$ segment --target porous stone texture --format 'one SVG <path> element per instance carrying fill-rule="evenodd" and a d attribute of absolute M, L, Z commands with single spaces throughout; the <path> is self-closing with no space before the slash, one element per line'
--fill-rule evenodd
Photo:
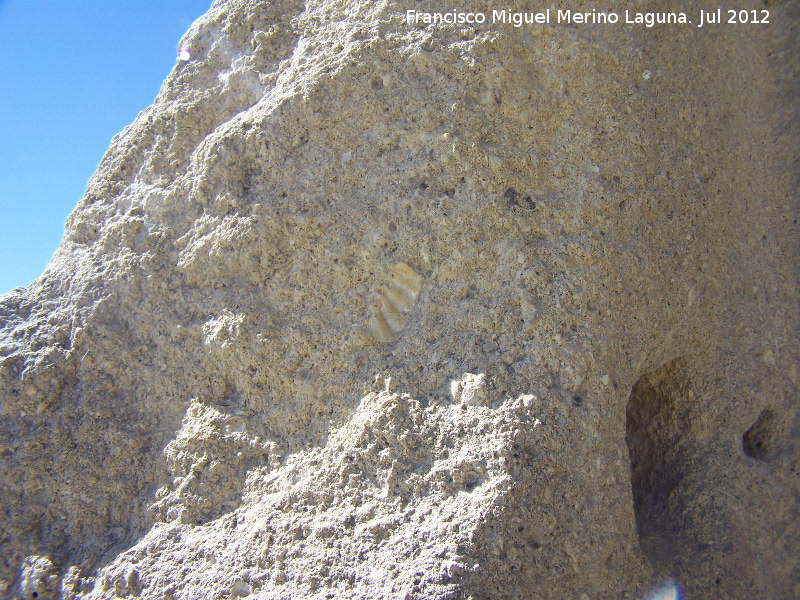
<path fill-rule="evenodd" d="M 678 583 L 687 598 L 800 598 L 800 416 L 798 398 L 799 3 L 769 1 L 770 25 L 758 26 L 415 26 L 404 22 L 406 9 L 493 11 L 497 5 L 334 0 L 217 1 L 180 41 L 192 59 L 176 64 L 154 103 L 115 139 L 69 221 L 61 246 L 38 281 L 0 297 L 0 594 L 9 598 L 642 598 L 667 577 Z M 644 2 L 638 10 L 679 10 L 668 2 Z M 688 2 L 690 16 L 717 4 Z M 576 0 L 551 8 L 599 8 Z M 603 7 L 624 14 L 630 3 L 612 2 Z M 503 9 L 533 10 L 511 0 Z"/>

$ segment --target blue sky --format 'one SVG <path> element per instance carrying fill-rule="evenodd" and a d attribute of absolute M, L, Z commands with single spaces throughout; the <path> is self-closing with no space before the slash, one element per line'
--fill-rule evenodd
<path fill-rule="evenodd" d="M 206 12 L 213 0 L 0 0 L 0 294 L 28 284 L 41 274 L 61 241 L 65 219 L 84 194 L 86 183 L 96 169 L 113 136 L 131 123 L 139 112 L 151 104 L 176 61 L 178 42 L 194 20 Z"/>

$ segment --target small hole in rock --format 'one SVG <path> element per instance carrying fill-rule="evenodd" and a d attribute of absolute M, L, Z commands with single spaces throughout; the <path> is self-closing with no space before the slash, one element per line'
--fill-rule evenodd
<path fill-rule="evenodd" d="M 766 462 L 773 458 L 776 453 L 775 445 L 773 441 L 779 425 L 777 417 L 771 409 L 766 409 L 761 412 L 759 416 L 752 426 L 742 435 L 742 442 L 743 450 L 746 455 L 757 460 Z"/>

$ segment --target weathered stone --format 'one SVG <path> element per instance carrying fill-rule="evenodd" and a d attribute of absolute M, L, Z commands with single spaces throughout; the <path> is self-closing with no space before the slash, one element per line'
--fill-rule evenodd
<path fill-rule="evenodd" d="M 115 139 L 66 226 L 64 241 L 41 279 L 0 299 L 0 594 L 13 597 L 507 598 L 640 598 L 670 577 L 692 598 L 800 597 L 800 413 L 798 409 L 798 78 L 798 2 L 770 3 L 770 26 L 630 28 L 621 25 L 427 26 L 406 24 L 404 13 L 418 2 L 218 0 L 180 42 L 192 58 L 177 63 L 153 105 Z M 495 7 L 475 1 L 469 9 L 490 14 Z"/>

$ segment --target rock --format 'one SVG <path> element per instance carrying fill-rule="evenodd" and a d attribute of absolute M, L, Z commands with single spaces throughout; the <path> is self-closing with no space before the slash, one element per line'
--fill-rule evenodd
<path fill-rule="evenodd" d="M 33 599 L 44 598 L 44 599 L 55 598 L 56 586 L 58 579 L 57 570 L 48 556 L 28 556 L 24 561 L 22 565 L 18 591 L 22 598 L 28 599 L 33 598 Z"/>
<path fill-rule="evenodd" d="M 465 373 L 457 380 L 453 380 L 450 387 L 452 399 L 456 402 L 468 405 L 482 405 L 487 404 L 489 400 L 489 396 L 486 384 L 486 377 L 484 373 L 476 375 L 469 373 Z"/>
<path fill-rule="evenodd" d="M 654 27 L 534 25 L 426 26 L 405 23 L 406 3 L 218 0 L 180 42 L 181 55 L 155 102 L 115 139 L 67 223 L 61 246 L 38 281 L 0 297 L 0 516 L 2 597 L 141 598 L 246 597 L 305 598 L 642 598 L 665 581 L 689 598 L 800 596 L 798 348 L 798 145 L 796 3 L 772 3 L 769 27 Z"/>

